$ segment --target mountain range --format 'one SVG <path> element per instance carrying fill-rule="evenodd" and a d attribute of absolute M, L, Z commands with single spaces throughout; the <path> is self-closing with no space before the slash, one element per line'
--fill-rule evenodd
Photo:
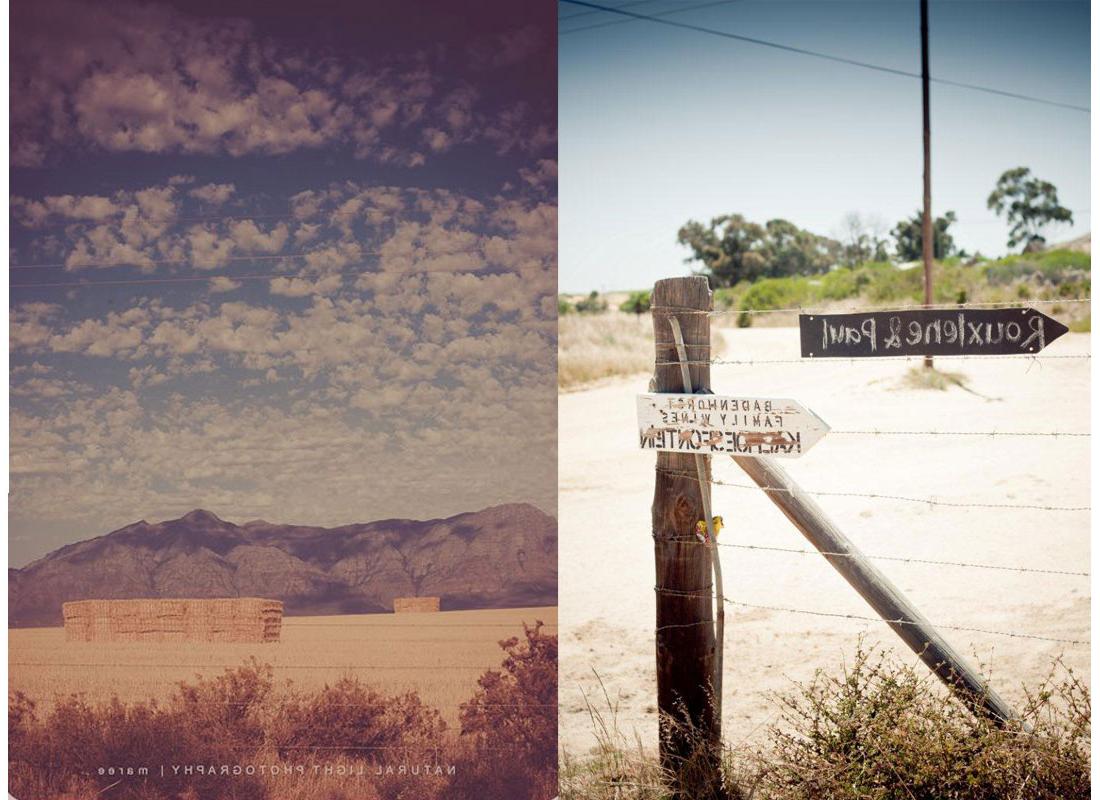
<path fill-rule="evenodd" d="M 178 519 L 152 524 L 143 520 L 98 537 L 67 545 L 20 569 L 9 569 L 9 627 L 56 626 L 62 623 L 61 604 L 68 600 L 95 599 L 261 596 L 283 601 L 288 616 L 390 612 L 394 596 L 440 596 L 443 609 L 493 608 L 557 604 L 557 523 L 553 517 L 528 504 L 505 504 L 447 518 L 422 521 L 394 519 L 329 528 L 279 524 L 256 520 L 239 525 L 224 521 L 212 512 L 198 509 Z"/>

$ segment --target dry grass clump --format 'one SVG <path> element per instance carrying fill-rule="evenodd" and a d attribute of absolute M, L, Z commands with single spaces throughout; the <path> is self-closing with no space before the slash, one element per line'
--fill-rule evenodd
<path fill-rule="evenodd" d="M 1020 721 L 1000 729 L 985 718 L 975 717 L 929 674 L 860 647 L 852 665 L 837 676 L 821 674 L 791 695 L 779 699 L 782 715 L 768 730 L 767 743 L 752 750 L 726 748 L 722 755 L 725 797 L 761 800 L 903 800 L 1083 800 L 1090 796 L 1090 691 L 1070 669 L 1055 661 L 1047 680 L 1027 694 Z M 562 758 L 562 800 L 656 800 L 670 796 L 670 778 L 662 774 L 654 755 L 628 744 L 597 720 L 598 750 L 586 759 Z"/>
<path fill-rule="evenodd" d="M 968 378 L 961 373 L 944 371 L 933 368 L 927 368 L 922 365 L 908 369 L 902 380 L 902 385 L 906 388 L 921 390 L 930 390 L 945 391 L 953 385 L 963 389 L 967 389 Z"/>
<path fill-rule="evenodd" d="M 356 678 L 346 677 L 319 690 L 307 691 L 275 683 L 271 666 L 253 660 L 215 677 L 182 682 L 168 701 L 125 703 L 117 699 L 93 704 L 73 694 L 41 715 L 33 702 L 17 691 L 9 699 L 9 789 L 15 797 L 39 800 L 254 800 L 473 800 L 545 800 L 556 783 L 556 637 L 544 635 L 539 622 L 519 637 L 499 642 L 505 654 L 500 669 L 483 673 L 477 693 L 463 706 L 461 731 L 448 728 L 437 710 L 423 704 L 416 692 L 385 696 Z M 126 767 L 145 768 L 145 774 L 117 774 Z"/>

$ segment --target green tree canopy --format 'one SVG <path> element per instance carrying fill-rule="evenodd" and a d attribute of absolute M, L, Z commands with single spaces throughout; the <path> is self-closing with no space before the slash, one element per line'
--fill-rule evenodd
<path fill-rule="evenodd" d="M 892 232 L 896 245 L 896 255 L 900 262 L 921 260 L 923 243 L 922 226 L 923 214 L 918 209 L 913 216 L 898 222 Z M 944 216 L 935 218 L 933 222 L 933 258 L 941 259 L 951 255 L 956 251 L 953 238 L 948 232 L 949 227 L 957 221 L 954 211 L 948 211 Z"/>
<path fill-rule="evenodd" d="M 747 220 L 739 213 L 712 218 L 708 226 L 691 219 L 678 232 L 677 242 L 692 249 L 687 262 L 699 261 L 715 287 L 731 286 L 742 280 L 754 281 L 761 278 L 825 272 L 837 262 L 840 246 L 835 241 L 799 228 L 787 220 L 773 219 L 762 225 Z"/>
<path fill-rule="evenodd" d="M 1004 216 L 1010 227 L 1008 245 L 1011 249 L 1022 244 L 1026 253 L 1040 248 L 1046 239 L 1039 232 L 1050 223 L 1073 222 L 1072 212 L 1059 204 L 1056 187 L 1051 183 L 1032 176 L 1029 168 L 1019 167 L 1004 172 L 999 179 L 994 190 L 987 199 L 987 207 Z"/>

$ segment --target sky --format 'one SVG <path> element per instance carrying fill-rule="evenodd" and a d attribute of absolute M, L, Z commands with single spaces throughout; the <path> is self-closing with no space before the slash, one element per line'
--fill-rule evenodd
<path fill-rule="evenodd" d="M 648 288 L 658 278 L 688 274 L 687 249 L 676 244 L 677 229 L 686 222 L 737 212 L 757 222 L 780 217 L 822 235 L 838 235 L 843 217 L 852 211 L 891 227 L 920 208 L 922 200 L 920 80 L 637 20 L 563 1 L 559 1 L 560 283 L 565 292 Z M 985 206 L 1000 173 L 1021 165 L 1056 185 L 1060 203 L 1074 211 L 1074 224 L 1048 229 L 1048 242 L 1064 241 L 1090 232 L 1089 113 L 933 83 L 931 89 L 933 213 L 955 212 L 959 222 L 950 229 L 958 246 L 990 256 L 1007 253 L 1007 225 Z M 1090 104 L 1089 6 L 1087 2 L 931 0 L 929 15 L 931 77 L 975 84 L 1086 107 Z M 709 3 L 662 0 L 593 0 L 640 14 L 671 14 L 663 18 L 920 74 L 919 6 L 916 0 L 797 2 L 793 0 L 737 0 Z"/>
<path fill-rule="evenodd" d="M 408 3 L 326 3 L 303 16 L 300 4 L 261 2 L 96 3 L 44 0 L 11 8 L 10 565 L 21 566 L 53 549 L 138 521 L 174 518 L 200 506 L 230 520 L 333 525 L 395 517 L 428 519 L 507 502 L 531 502 L 553 514 L 556 495 L 556 70 L 554 5 L 486 2 L 477 16 L 443 0 Z"/>

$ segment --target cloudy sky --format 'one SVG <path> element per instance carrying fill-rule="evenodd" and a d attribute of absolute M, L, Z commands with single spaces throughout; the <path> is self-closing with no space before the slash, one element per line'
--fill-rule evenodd
<path fill-rule="evenodd" d="M 448 2 L 330 4 L 327 12 L 303 19 L 300 6 L 227 0 L 150 4 L 44 1 L 12 9 L 10 386 L 11 400 L 10 561 L 17 567 L 57 547 L 145 518 L 153 522 L 202 506 L 233 522 L 251 519 L 329 525 L 391 517 L 429 518 L 506 502 L 533 502 L 552 513 L 556 488 L 556 129 L 554 9 L 551 4 L 490 2 L 475 16 Z"/>
<path fill-rule="evenodd" d="M 922 206 L 921 88 L 919 79 L 830 61 L 748 42 L 642 21 L 560 0 L 561 284 L 564 290 L 647 288 L 658 278 L 687 273 L 686 249 L 676 244 L 676 232 L 685 221 L 738 212 L 759 223 L 779 216 L 822 235 L 835 235 L 848 211 L 879 219 L 889 229 Z M 1036 103 L 942 83 L 931 85 L 933 212 L 956 211 L 955 240 L 969 251 L 999 256 L 1007 251 L 1007 225 L 984 205 L 1000 174 L 1021 165 L 1057 186 L 1061 203 L 1073 210 L 1075 225 L 1052 226 L 1047 239 L 1058 242 L 1090 232 L 1090 113 L 1090 60 L 1090 6 L 1086 0 L 932 0 L 929 5 L 931 77 L 1028 95 L 1078 108 Z M 918 0 L 683 0 L 593 0 L 632 12 L 912 73 L 920 72 Z"/>

